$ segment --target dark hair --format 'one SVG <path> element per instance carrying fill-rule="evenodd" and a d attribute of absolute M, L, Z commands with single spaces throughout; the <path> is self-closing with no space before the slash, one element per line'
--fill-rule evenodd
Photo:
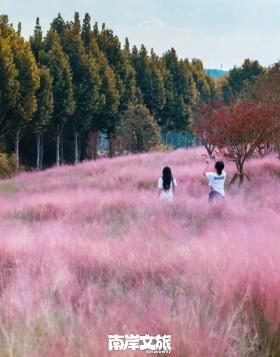
<path fill-rule="evenodd" d="M 224 164 L 223 161 L 217 161 L 215 165 L 215 168 L 219 176 L 220 175 L 221 175 L 224 168 Z"/>
<path fill-rule="evenodd" d="M 163 170 L 163 176 L 162 174 L 163 184 L 163 188 L 166 192 L 167 191 L 170 189 L 171 183 L 173 184 L 173 178 L 172 173 L 170 167 L 165 167 Z"/>

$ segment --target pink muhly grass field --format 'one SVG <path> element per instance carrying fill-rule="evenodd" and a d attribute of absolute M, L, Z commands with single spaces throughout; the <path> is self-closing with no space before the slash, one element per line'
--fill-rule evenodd
<path fill-rule="evenodd" d="M 273 156 L 263 159 L 256 158 L 247 163 L 247 171 L 252 179 L 252 184 L 246 182 L 240 191 L 237 185 L 226 190 L 227 196 L 223 206 L 208 207 L 208 186 L 202 174 L 204 164 L 200 157 L 201 149 L 129 156 L 84 163 L 77 166 L 56 168 L 38 173 L 27 173 L 0 183 L 0 356 L 36 357 L 85 356 L 95 357 L 112 356 L 141 356 L 146 352 L 108 352 L 108 334 L 172 334 L 172 356 L 180 357 L 193 356 L 203 357 L 222 356 L 280 356 L 280 161 Z M 173 204 L 158 201 L 156 189 L 157 180 L 166 164 L 170 166 L 178 183 Z M 233 164 L 225 163 L 229 181 L 235 171 Z"/>

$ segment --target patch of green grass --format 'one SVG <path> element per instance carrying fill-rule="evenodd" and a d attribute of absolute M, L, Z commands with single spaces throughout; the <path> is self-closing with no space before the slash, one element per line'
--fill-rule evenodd
<path fill-rule="evenodd" d="M 140 189 L 144 189 L 149 190 L 154 187 L 154 182 L 146 180 L 142 180 L 137 183 L 137 188 Z"/>
<path fill-rule="evenodd" d="M 54 220 L 64 215 L 64 212 L 60 208 L 55 205 L 48 203 L 46 204 L 34 207 L 29 207 L 19 211 L 16 210 L 13 215 L 14 219 L 30 222 L 40 222 L 50 220 Z"/>
<path fill-rule="evenodd" d="M 267 317 L 261 305 L 258 301 L 253 299 L 252 304 L 252 316 L 254 320 L 254 325 L 256 329 L 258 336 L 259 344 L 258 349 L 262 356 L 273 357 L 280 357 L 280 324 L 273 324 Z"/>
<path fill-rule="evenodd" d="M 125 211 L 121 208 L 115 207 L 111 206 L 113 207 L 107 207 L 104 211 L 104 220 L 106 229 L 106 235 L 112 237 L 117 236 L 123 233 L 127 230 L 129 225 L 129 221 Z"/>
<path fill-rule="evenodd" d="M 0 184 L 0 192 L 2 192 L 10 195 L 14 195 L 20 192 L 20 188 L 21 188 L 19 184 L 18 183 L 10 182 L 4 182 L 6 183 Z"/>

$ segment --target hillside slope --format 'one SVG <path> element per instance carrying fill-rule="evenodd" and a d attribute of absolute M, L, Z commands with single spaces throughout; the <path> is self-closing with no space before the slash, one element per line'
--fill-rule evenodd
<path fill-rule="evenodd" d="M 223 206 L 209 207 L 207 200 L 208 187 L 202 175 L 201 149 L 191 149 L 172 152 L 138 155 L 81 164 L 75 167 L 61 167 L 34 174 L 21 174 L 18 178 L 0 182 L 0 270 L 1 338 L 0 355 L 5 356 L 13 350 L 13 356 L 84 356 L 97 357 L 116 355 L 108 352 L 108 334 L 172 334 L 172 356 L 246 356 L 249 350 L 252 356 L 257 351 L 262 355 L 277 350 L 277 327 L 280 321 L 279 295 L 280 291 L 280 245 L 279 234 L 280 212 L 280 163 L 274 157 L 252 160 L 246 169 L 252 177 L 252 185 L 246 183 L 239 193 L 237 186 L 227 190 L 227 197 Z M 178 182 L 175 201 L 171 204 L 163 204 L 157 199 L 156 183 L 163 166 L 169 164 Z M 127 349 L 121 353 L 124 357 L 144 354 Z M 226 164 L 229 177 L 234 173 L 234 166 Z"/>
<path fill-rule="evenodd" d="M 211 77 L 214 79 L 218 79 L 220 78 L 228 75 L 228 71 L 221 70 L 217 69 L 205 69 L 205 73 L 206 73 Z"/>

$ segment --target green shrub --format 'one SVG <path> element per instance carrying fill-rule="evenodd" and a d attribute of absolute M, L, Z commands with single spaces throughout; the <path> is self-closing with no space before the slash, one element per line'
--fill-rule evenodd
<path fill-rule="evenodd" d="M 16 170 L 16 159 L 15 155 L 12 155 L 10 156 L 4 153 L 0 153 L 0 179 L 12 177 L 15 174 Z"/>
<path fill-rule="evenodd" d="M 119 152 L 124 152 L 124 151 L 136 153 L 137 152 L 148 152 L 160 145 L 160 129 L 154 118 L 149 111 L 148 108 L 143 105 L 137 105 L 129 108 L 121 115 L 120 122 L 118 129 L 116 146 Z"/>

